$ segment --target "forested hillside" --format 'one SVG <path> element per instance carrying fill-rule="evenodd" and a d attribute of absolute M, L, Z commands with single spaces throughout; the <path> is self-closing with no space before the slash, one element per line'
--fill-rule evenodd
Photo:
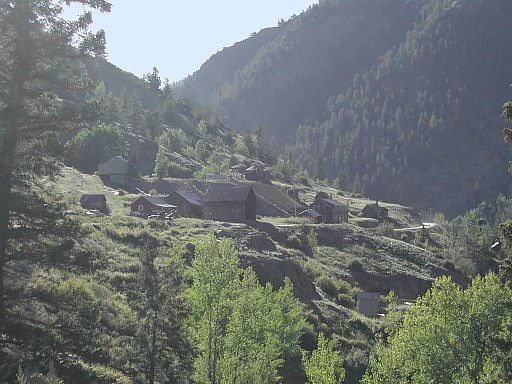
<path fill-rule="evenodd" d="M 261 125 L 283 142 L 287 141 L 297 125 L 309 121 L 315 121 L 325 116 L 325 104 L 329 98 L 348 86 L 356 73 L 371 67 L 378 57 L 400 41 L 407 30 L 411 29 L 417 5 L 412 2 L 399 2 L 386 0 L 340 1 L 329 0 L 315 6 L 275 28 L 264 30 L 246 40 L 216 54 L 193 75 L 182 82 L 177 88 L 178 95 L 206 103 L 214 109 L 226 124 L 241 131 Z"/>
<path fill-rule="evenodd" d="M 346 174 L 351 183 L 362 184 L 371 197 L 398 201 L 422 208 L 432 208 L 451 214 L 459 213 L 484 199 L 494 200 L 498 192 L 507 190 L 508 179 L 500 165 L 507 159 L 507 150 L 498 137 L 488 133 L 501 125 L 497 108 L 507 96 L 508 69 L 512 60 L 510 52 L 504 48 L 512 30 L 510 10 L 505 0 L 452 1 L 436 0 L 422 2 L 374 0 L 358 1 L 325 1 L 278 27 L 274 38 L 262 46 L 259 51 L 229 76 L 223 74 L 225 81 L 212 83 L 205 80 L 208 74 L 217 74 L 214 63 L 240 60 L 235 49 L 227 49 L 214 56 L 195 74 L 183 82 L 177 92 L 193 98 L 200 93 L 213 96 L 209 99 L 197 99 L 209 103 L 230 127 L 240 131 L 262 125 L 268 136 L 275 135 L 283 145 L 293 141 L 294 158 L 312 173 L 319 157 L 325 157 L 326 176 L 331 179 Z M 251 38 L 240 44 L 251 44 Z"/>

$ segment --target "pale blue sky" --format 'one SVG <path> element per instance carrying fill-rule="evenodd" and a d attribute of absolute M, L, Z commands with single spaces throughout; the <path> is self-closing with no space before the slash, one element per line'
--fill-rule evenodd
<path fill-rule="evenodd" d="M 288 19 L 291 15 L 299 13 L 319 0 L 218 0 L 214 1 L 204 0 L 112 0 L 113 8 L 110 14 L 96 14 L 94 29 L 103 28 L 107 35 L 108 60 L 120 67 L 139 76 L 157 66 L 163 77 L 167 77 L 173 82 L 181 79 L 199 68 L 201 64 L 216 52 L 248 37 L 252 32 L 256 32 L 263 28 L 277 25 L 278 19 Z"/>

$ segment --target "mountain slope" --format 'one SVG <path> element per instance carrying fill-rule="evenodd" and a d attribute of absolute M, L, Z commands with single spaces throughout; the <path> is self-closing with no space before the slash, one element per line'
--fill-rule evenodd
<path fill-rule="evenodd" d="M 213 56 L 195 73 L 180 84 L 177 89 L 179 95 L 206 103 L 215 110 L 226 124 L 240 132 L 261 125 L 284 142 L 293 134 L 296 126 L 307 121 L 315 121 L 323 117 L 327 100 L 349 84 L 356 73 L 363 69 L 370 68 L 377 58 L 399 41 L 412 24 L 415 6 L 412 2 L 398 2 L 390 0 L 373 0 L 351 1 L 328 0 L 312 7 L 308 11 L 276 28 L 264 30 L 244 41 Z"/>
<path fill-rule="evenodd" d="M 505 49 L 512 31 L 512 12 L 506 0 L 431 0 L 422 2 L 403 0 L 331 0 L 323 2 L 277 28 L 276 36 L 263 44 L 256 54 L 241 65 L 246 58 L 237 56 L 242 46 L 253 44 L 251 38 L 239 44 L 237 50 L 227 49 L 214 56 L 195 74 L 181 84 L 180 93 L 194 98 L 198 94 L 209 95 L 200 100 L 212 106 L 228 126 L 240 131 L 262 125 L 283 144 L 293 142 L 295 159 L 312 172 L 319 157 L 325 158 L 327 176 L 332 180 L 342 171 L 347 173 L 351 182 L 362 183 L 369 196 L 442 211 L 452 215 L 471 207 L 483 199 L 493 200 L 498 193 L 507 190 L 506 164 L 510 151 L 501 143 L 499 108 L 508 95 L 512 55 Z M 225 72 L 212 83 L 205 79 L 221 70 L 220 62 L 237 62 L 237 69 L 229 75 Z"/>
<path fill-rule="evenodd" d="M 388 52 L 373 69 L 355 77 L 351 87 L 340 94 L 330 107 L 330 116 L 324 123 L 300 128 L 294 147 L 303 164 L 313 163 L 318 155 L 327 157 L 327 173 L 334 177 L 340 169 L 345 169 L 353 180 L 360 180 L 371 197 L 393 200 L 423 208 L 435 208 L 450 214 L 454 214 L 485 199 L 492 199 L 498 191 L 505 191 L 508 184 L 505 165 L 510 153 L 501 141 L 499 107 L 508 94 L 507 77 L 512 59 L 512 53 L 499 47 L 505 46 L 512 31 L 511 13 L 503 0 L 485 1 L 432 1 L 425 3 L 415 27 L 400 46 Z"/>

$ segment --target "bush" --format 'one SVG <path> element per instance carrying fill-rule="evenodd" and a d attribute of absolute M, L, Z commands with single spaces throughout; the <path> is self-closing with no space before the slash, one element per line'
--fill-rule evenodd
<path fill-rule="evenodd" d="M 286 243 L 286 247 L 298 250 L 302 250 L 302 246 L 301 242 L 297 236 L 293 235 L 292 235 L 288 237 Z"/>
<path fill-rule="evenodd" d="M 338 293 L 350 293 L 352 290 L 352 286 L 347 281 L 343 280 L 338 280 L 337 283 Z"/>
<path fill-rule="evenodd" d="M 322 273 L 319 267 L 313 262 L 309 260 L 304 263 L 303 269 L 304 271 L 311 279 L 316 280 Z"/>
<path fill-rule="evenodd" d="M 448 260 L 445 260 L 443 263 L 443 267 L 448 270 L 454 272 L 455 272 L 455 267 L 454 263 Z"/>
<path fill-rule="evenodd" d="M 360 260 L 356 259 L 352 259 L 349 263 L 348 266 L 349 270 L 357 272 L 361 272 L 365 270 L 364 269 L 363 265 Z"/>
<path fill-rule="evenodd" d="M 167 173 L 169 177 L 172 177 L 184 179 L 192 178 L 194 174 L 194 172 L 190 169 L 179 164 L 174 162 L 170 162 L 168 166 L 168 171 Z"/>
<path fill-rule="evenodd" d="M 335 281 L 328 277 L 324 275 L 319 278 L 317 282 L 318 285 L 325 293 L 334 298 L 337 295 L 338 291 Z"/>
<path fill-rule="evenodd" d="M 393 237 L 394 233 L 394 226 L 392 223 L 385 221 L 381 223 L 380 223 L 377 228 L 377 232 L 383 235 L 383 236 L 392 237 Z"/>
<path fill-rule="evenodd" d="M 348 308 L 355 308 L 355 302 L 351 294 L 341 293 L 337 295 L 336 300 L 341 306 Z"/>

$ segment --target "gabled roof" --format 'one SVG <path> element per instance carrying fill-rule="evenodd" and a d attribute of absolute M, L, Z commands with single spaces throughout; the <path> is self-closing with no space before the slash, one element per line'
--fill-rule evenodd
<path fill-rule="evenodd" d="M 387 211 L 389 210 L 385 207 L 381 206 L 376 203 L 371 203 L 373 204 L 368 204 L 363 208 L 366 209 L 371 209 L 377 212 L 382 211 Z"/>
<path fill-rule="evenodd" d="M 105 202 L 106 200 L 106 198 L 104 194 L 85 194 L 80 197 L 80 202 L 83 203 L 88 202 L 86 203 L 99 202 Z"/>
<path fill-rule="evenodd" d="M 193 205 L 202 206 L 202 200 L 201 196 L 197 193 L 192 191 L 193 192 L 187 191 L 176 191 L 175 193 L 183 198 L 184 200 Z"/>
<path fill-rule="evenodd" d="M 163 208 L 178 208 L 175 206 L 170 204 L 166 201 L 164 197 L 160 196 L 144 196 L 140 197 L 142 198 L 154 205 Z"/>
<path fill-rule="evenodd" d="M 309 209 L 300 213 L 299 216 L 303 217 L 304 216 L 309 216 L 314 218 L 318 218 L 324 216 L 315 210 L 313 209 Z"/>
<path fill-rule="evenodd" d="M 376 292 L 358 292 L 357 294 L 357 298 L 359 299 L 378 300 L 380 299 L 380 293 Z"/>
<path fill-rule="evenodd" d="M 128 175 L 132 166 L 128 161 L 121 156 L 115 156 L 106 162 L 98 165 L 98 175 L 102 176 L 103 175 L 108 175 L 121 174 Z"/>
<path fill-rule="evenodd" d="M 346 205 L 345 205 L 338 201 L 333 199 L 321 199 L 321 201 L 325 202 L 325 203 L 334 207 L 346 208 Z"/>
<path fill-rule="evenodd" d="M 245 202 L 248 198 L 251 192 L 254 193 L 251 186 L 238 186 L 227 184 L 212 184 L 208 189 L 205 198 L 205 202 Z"/>

